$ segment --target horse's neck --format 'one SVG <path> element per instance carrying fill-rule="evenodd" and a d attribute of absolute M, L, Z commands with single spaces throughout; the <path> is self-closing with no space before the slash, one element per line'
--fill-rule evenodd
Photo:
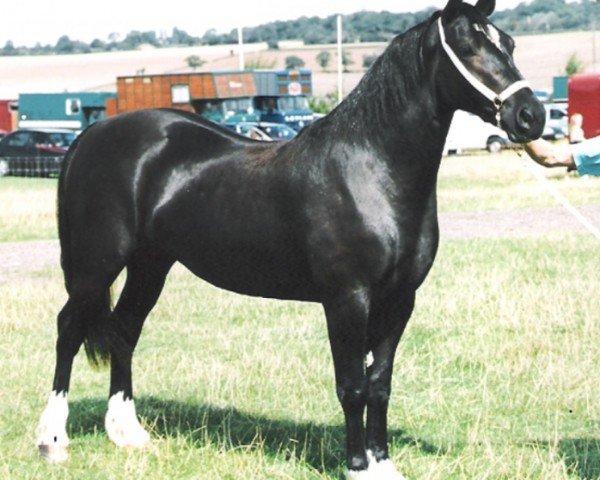
<path fill-rule="evenodd" d="M 427 27 L 423 25 L 412 30 L 394 40 L 362 80 L 358 86 L 340 106 L 340 115 L 351 125 L 356 127 L 357 132 L 348 131 L 348 135 L 357 135 L 359 130 L 363 132 L 362 136 L 371 144 L 377 143 L 380 150 L 387 152 L 390 157 L 402 158 L 398 154 L 411 147 L 413 152 L 423 159 L 438 163 L 449 127 L 452 114 L 443 110 L 437 100 L 433 67 L 424 63 L 421 40 Z"/>

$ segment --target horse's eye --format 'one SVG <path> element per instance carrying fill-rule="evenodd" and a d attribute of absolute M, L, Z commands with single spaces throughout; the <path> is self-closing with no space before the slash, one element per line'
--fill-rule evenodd
<path fill-rule="evenodd" d="M 474 48 L 470 45 L 463 45 L 459 47 L 458 51 L 461 57 L 470 57 L 475 55 L 476 53 Z"/>

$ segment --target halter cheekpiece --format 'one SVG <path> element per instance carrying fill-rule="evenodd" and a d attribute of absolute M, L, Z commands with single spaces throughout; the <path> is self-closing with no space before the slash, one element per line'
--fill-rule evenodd
<path fill-rule="evenodd" d="M 441 16 L 438 20 L 439 33 L 442 46 L 447 55 L 460 73 L 474 88 L 492 102 L 496 110 L 496 116 L 497 126 L 500 127 L 501 111 L 504 102 L 514 94 L 522 89 L 531 88 L 530 84 L 524 80 L 520 80 L 513 83 L 500 93 L 496 93 L 484 84 L 469 71 L 447 43 Z"/>

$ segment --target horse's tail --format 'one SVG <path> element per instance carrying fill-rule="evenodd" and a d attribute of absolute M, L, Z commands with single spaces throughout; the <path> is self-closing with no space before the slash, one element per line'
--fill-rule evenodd
<path fill-rule="evenodd" d="M 85 299 L 83 303 L 78 299 L 79 304 L 76 308 L 80 311 L 71 317 L 71 321 L 80 323 L 79 327 L 83 327 L 85 349 L 88 360 L 92 366 L 99 367 L 107 365 L 110 358 L 108 336 L 108 327 L 111 310 L 111 299 L 110 288 L 95 294 L 90 298 Z M 73 265 L 71 243 L 71 230 L 69 226 L 69 218 L 67 204 L 66 186 L 68 179 L 69 168 L 72 160 L 76 153 L 78 145 L 84 134 L 82 133 L 73 142 L 64 158 L 59 176 L 57 200 L 57 221 L 61 252 L 60 260 L 67 292 L 71 296 L 73 285 Z"/>
<path fill-rule="evenodd" d="M 107 288 L 101 295 L 93 310 L 90 308 L 90 314 L 86 316 L 82 319 L 84 323 L 84 347 L 88 361 L 92 367 L 101 368 L 108 366 L 110 363 L 110 342 L 109 321 L 111 314 L 111 290 Z"/>
<path fill-rule="evenodd" d="M 69 167 L 72 159 L 76 152 L 78 145 L 83 133 L 75 139 L 64 157 L 59 175 L 57 195 L 57 217 L 58 231 L 61 250 L 60 262 L 64 275 L 66 289 L 70 293 L 72 268 L 71 267 L 72 263 L 70 247 L 70 234 L 68 217 L 66 205 L 66 184 Z"/>

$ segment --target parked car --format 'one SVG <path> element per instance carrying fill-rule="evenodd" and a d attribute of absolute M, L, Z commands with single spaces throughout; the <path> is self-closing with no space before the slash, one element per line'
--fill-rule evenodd
<path fill-rule="evenodd" d="M 558 140 L 568 136 L 569 125 L 568 108 L 566 105 L 558 104 L 545 104 L 546 112 L 546 122 L 544 131 L 542 135 L 544 139 Z"/>
<path fill-rule="evenodd" d="M 58 174 L 64 157 L 69 147 L 76 137 L 75 133 L 69 130 L 49 129 L 20 129 L 12 132 L 0 139 L 0 175 L 31 176 L 50 176 Z"/>
<path fill-rule="evenodd" d="M 263 141 L 281 141 L 288 140 L 297 135 L 296 131 L 290 127 L 284 124 L 271 123 L 267 122 L 242 122 L 238 123 L 227 123 L 222 125 L 232 130 L 241 135 L 251 138 Z"/>
<path fill-rule="evenodd" d="M 545 90 L 534 90 L 534 95 L 543 103 L 547 103 L 550 99 L 551 96 L 549 92 Z"/>
<path fill-rule="evenodd" d="M 261 122 L 257 124 L 257 127 L 265 133 L 274 141 L 282 141 L 289 140 L 295 137 L 298 132 L 289 126 L 285 124 L 272 123 L 266 122 Z"/>
<path fill-rule="evenodd" d="M 242 122 L 238 123 L 225 123 L 221 125 L 241 135 L 250 138 L 263 141 L 272 141 L 272 139 L 264 132 L 258 128 L 257 123 L 251 122 Z"/>
<path fill-rule="evenodd" d="M 492 153 L 497 153 L 502 149 L 512 145 L 506 133 L 498 127 L 485 122 L 475 115 L 459 110 L 454 115 L 446 141 L 444 149 L 444 154 L 453 153 L 460 153 L 465 150 L 478 149 L 486 149 Z"/>

